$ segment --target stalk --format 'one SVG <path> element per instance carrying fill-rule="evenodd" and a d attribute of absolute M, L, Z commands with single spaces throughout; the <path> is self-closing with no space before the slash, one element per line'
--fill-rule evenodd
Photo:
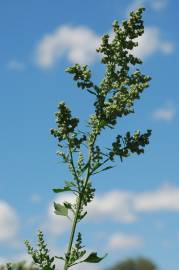
<path fill-rule="evenodd" d="M 81 196 L 77 198 L 77 207 L 75 215 L 73 220 L 70 236 L 69 242 L 67 250 L 65 264 L 64 266 L 64 270 L 67 270 L 68 268 L 68 263 L 69 257 L 71 253 L 71 249 L 73 244 L 75 232 L 78 218 L 79 211 L 81 206 Z"/>
<path fill-rule="evenodd" d="M 66 254 L 66 258 L 64 266 L 64 270 L 67 270 L 68 268 L 68 261 L 70 257 L 72 247 L 74 239 L 74 237 L 78 220 L 78 217 L 81 206 L 82 200 L 83 190 L 85 190 L 87 184 L 90 176 L 90 162 L 91 156 L 89 159 L 89 164 L 86 177 L 83 188 L 81 192 L 77 198 L 77 207 L 73 221 L 71 229 L 70 237 Z"/>

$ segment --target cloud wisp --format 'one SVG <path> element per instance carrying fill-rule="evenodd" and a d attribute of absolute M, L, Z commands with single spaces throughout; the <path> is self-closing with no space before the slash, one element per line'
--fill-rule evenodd
<path fill-rule="evenodd" d="M 33 193 L 30 197 L 30 201 L 34 204 L 38 204 L 42 202 L 42 199 L 40 195 L 36 193 Z"/>
<path fill-rule="evenodd" d="M 158 121 L 162 121 L 169 122 L 173 120 L 176 114 L 176 110 L 175 106 L 171 103 L 168 103 L 162 107 L 159 108 L 154 111 L 152 115 L 154 119 Z"/>
<path fill-rule="evenodd" d="M 108 241 L 108 248 L 111 250 L 116 250 L 123 249 L 121 250 L 127 249 L 131 249 L 139 247 L 143 244 L 143 242 L 142 238 L 136 235 L 130 234 L 120 233 L 116 233 L 111 235 Z"/>
<path fill-rule="evenodd" d="M 19 61 L 15 60 L 12 60 L 8 62 L 7 67 L 9 70 L 13 71 L 20 72 L 24 71 L 26 67 L 25 68 L 25 64 Z"/>

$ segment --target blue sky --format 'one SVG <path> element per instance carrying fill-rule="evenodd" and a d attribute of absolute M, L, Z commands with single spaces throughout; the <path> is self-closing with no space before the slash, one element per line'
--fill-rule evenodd
<path fill-rule="evenodd" d="M 178 113 L 179 96 L 178 87 L 178 1 L 165 0 L 135 1 L 114 0 L 58 1 L 36 0 L 26 1 L 19 0 L 13 1 L 7 0 L 0 3 L 0 90 L 1 94 L 0 105 L 0 117 L 1 129 L 0 152 L 1 163 L 0 178 L 0 261 L 24 258 L 26 252 L 23 243 L 24 238 L 35 242 L 36 230 L 42 227 L 52 250 L 63 251 L 68 233 L 68 225 L 64 219 L 56 220 L 51 212 L 51 206 L 55 197 L 50 189 L 61 185 L 68 176 L 68 172 L 56 157 L 57 145 L 49 130 L 55 126 L 54 115 L 59 101 L 64 100 L 70 107 L 75 115 L 79 115 L 84 121 L 91 112 L 92 98 L 76 88 L 70 76 L 64 72 L 65 68 L 75 62 L 90 64 L 95 81 L 99 81 L 103 73 L 100 61 L 95 50 L 102 34 L 111 31 L 111 25 L 114 19 L 121 21 L 125 19 L 130 9 L 143 5 L 147 8 L 144 15 L 145 33 L 136 52 L 144 61 L 142 70 L 153 78 L 151 85 L 136 104 L 136 113 L 122 120 L 118 129 L 120 131 L 140 129 L 144 132 L 148 127 L 153 130 L 151 142 L 143 156 L 134 156 L 120 164 L 111 171 L 94 178 L 93 182 L 97 190 L 95 203 L 89 208 L 89 218 L 80 227 L 84 235 L 84 241 L 89 250 L 97 250 L 102 254 L 108 251 L 108 256 L 98 269 L 102 269 L 129 256 L 145 256 L 155 261 L 162 270 L 176 269 L 179 264 L 178 256 L 179 242 L 179 183 L 178 166 L 179 134 Z M 108 132 L 103 139 L 106 144 L 112 140 Z M 62 196 L 59 200 L 67 199 Z"/>

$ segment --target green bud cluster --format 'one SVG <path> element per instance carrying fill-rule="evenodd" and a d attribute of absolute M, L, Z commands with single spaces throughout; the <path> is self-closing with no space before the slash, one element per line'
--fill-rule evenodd
<path fill-rule="evenodd" d="M 130 133 L 131 132 L 127 132 L 125 136 L 123 137 L 120 135 L 118 135 L 112 145 L 112 149 L 109 153 L 109 158 L 112 162 L 113 161 L 115 156 L 119 156 L 121 158 L 121 162 L 123 158 L 126 157 L 130 156 L 131 153 L 136 153 L 139 155 L 143 153 L 144 153 L 144 148 L 148 143 L 149 145 L 149 138 L 151 135 L 151 130 L 147 130 L 147 132 L 143 134 L 140 134 L 140 131 L 138 130 L 134 133 L 133 137 Z"/>
<path fill-rule="evenodd" d="M 55 268 L 55 264 L 53 264 L 54 260 L 54 257 L 50 257 L 48 247 L 47 249 L 47 245 L 44 240 L 42 231 L 39 231 L 38 234 L 38 249 L 34 249 L 30 244 L 29 241 L 25 241 L 25 244 L 29 255 L 31 255 L 34 262 L 34 263 L 40 267 L 40 269 L 47 270 L 54 270 Z"/>
<path fill-rule="evenodd" d="M 93 200 L 95 191 L 95 188 L 92 188 L 92 183 L 90 182 L 88 182 L 82 194 L 82 198 L 83 206 L 87 206 L 87 204 L 91 202 Z"/>
<path fill-rule="evenodd" d="M 91 81 L 91 71 L 89 70 L 87 65 L 80 66 L 79 64 L 75 64 L 75 65 L 66 69 L 66 73 L 67 72 L 71 74 L 74 74 L 73 80 L 77 81 L 77 85 L 79 88 L 86 89 L 93 87 L 93 83 Z"/>
<path fill-rule="evenodd" d="M 79 120 L 79 119 L 71 116 L 71 112 L 70 110 L 64 102 L 61 102 L 58 107 L 59 111 L 55 114 L 56 116 L 56 121 L 58 129 L 51 129 L 51 134 L 58 138 L 58 140 L 59 142 L 66 139 L 69 135 L 69 134 L 74 132 L 75 128 L 78 126 Z"/>
<path fill-rule="evenodd" d="M 86 254 L 86 250 L 82 249 L 85 247 L 83 246 L 82 245 L 82 240 L 81 233 L 78 233 L 78 234 L 75 246 L 71 248 L 73 249 L 72 250 L 69 258 L 68 259 L 68 267 L 70 267 L 78 263 L 79 260 Z"/>

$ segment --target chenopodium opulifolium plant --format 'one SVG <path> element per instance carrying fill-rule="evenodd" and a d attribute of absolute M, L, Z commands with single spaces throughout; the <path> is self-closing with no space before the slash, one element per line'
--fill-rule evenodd
<path fill-rule="evenodd" d="M 54 193 L 71 192 L 75 195 L 75 203 L 65 202 L 61 204 L 57 202 L 54 203 L 54 210 L 56 215 L 69 217 L 69 212 L 72 216 L 71 221 L 71 230 L 66 252 L 63 257 L 55 257 L 64 261 L 64 270 L 68 269 L 75 265 L 83 262 L 96 263 L 100 262 L 105 256 L 99 257 L 96 252 L 88 254 L 82 243 L 82 238 L 81 233 L 76 232 L 78 223 L 87 215 L 86 206 L 93 200 L 95 191 L 92 185 L 91 179 L 93 175 L 113 168 L 116 158 L 120 158 L 121 161 L 135 153 L 139 155 L 144 153 L 144 148 L 149 142 L 149 138 L 152 130 L 148 130 L 143 134 L 138 130 L 133 133 L 119 134 L 113 140 L 110 146 L 105 148 L 96 141 L 105 129 L 114 129 L 118 119 L 134 112 L 134 103 L 149 85 L 150 77 L 142 74 L 138 67 L 143 62 L 133 54 L 133 49 L 138 46 L 136 39 L 144 33 L 144 27 L 142 17 L 144 8 L 140 8 L 136 11 L 130 13 L 130 18 L 119 25 L 118 21 L 114 21 L 113 26 L 113 33 L 112 37 L 107 34 L 103 36 L 97 52 L 101 54 L 101 63 L 105 65 L 105 73 L 101 81 L 97 86 L 92 80 L 91 71 L 87 65 L 82 65 L 76 64 L 66 69 L 67 72 L 73 75 L 73 80 L 77 82 L 77 87 L 85 91 L 94 96 L 94 112 L 88 119 L 87 131 L 81 131 L 78 126 L 80 119 L 71 115 L 71 111 L 64 102 L 59 103 L 56 119 L 57 129 L 51 129 L 51 134 L 57 139 L 60 150 L 57 154 L 68 167 L 72 177 L 71 181 L 65 181 L 63 187 L 54 189 Z M 55 265 L 53 264 L 54 258 L 50 258 L 41 233 L 39 235 L 39 250 L 34 250 L 27 241 L 28 252 L 32 255 L 33 260 L 43 269 L 54 269 Z"/>

